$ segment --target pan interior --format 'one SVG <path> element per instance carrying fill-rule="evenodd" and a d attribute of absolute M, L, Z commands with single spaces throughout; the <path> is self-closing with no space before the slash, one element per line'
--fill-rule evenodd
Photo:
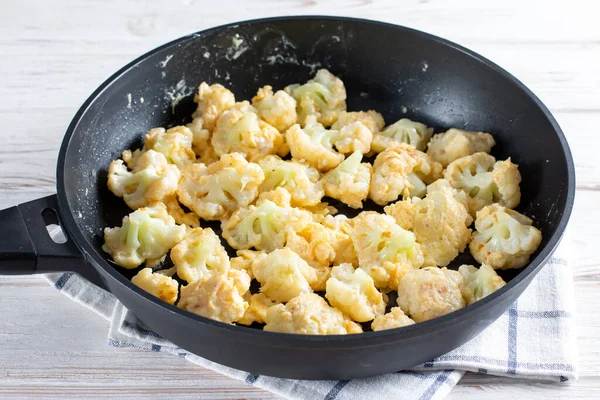
<path fill-rule="evenodd" d="M 327 68 L 344 81 L 348 95 L 348 111 L 373 109 L 382 113 L 388 125 L 403 117 L 423 122 L 441 132 L 451 127 L 491 132 L 498 143 L 491 153 L 498 159 L 510 158 L 518 164 L 523 180 L 521 186 L 522 200 L 518 210 L 533 218 L 544 235 L 542 249 L 556 230 L 568 203 L 568 187 L 569 161 L 552 120 L 528 93 L 507 75 L 458 48 L 415 31 L 375 22 L 324 18 L 296 18 L 243 23 L 194 34 L 167 45 L 137 60 L 115 79 L 109 81 L 81 111 L 73 125 L 64 156 L 63 181 L 69 209 L 77 225 L 93 248 L 108 259 L 101 249 L 103 227 L 121 225 L 121 220 L 130 210 L 106 188 L 108 165 L 126 149 L 141 147 L 143 135 L 150 129 L 159 126 L 167 127 L 189 122 L 194 109 L 193 94 L 199 82 L 220 83 L 232 90 L 238 100 L 250 99 L 259 87 L 269 83 L 276 91 L 289 84 L 307 81 L 318 68 Z M 508 280 L 518 272 L 505 275 Z M 123 269 L 117 268 L 120 272 L 132 276 Z M 470 261 L 468 257 L 454 262 Z"/>

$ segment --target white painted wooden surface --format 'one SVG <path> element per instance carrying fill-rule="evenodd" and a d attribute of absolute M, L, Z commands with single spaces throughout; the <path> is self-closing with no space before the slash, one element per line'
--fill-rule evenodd
<path fill-rule="evenodd" d="M 197 1 L 116 1 L 21 0 L 3 3 L 0 18 L 0 144 L 0 209 L 54 192 L 55 163 L 61 139 L 69 121 L 84 99 L 113 71 L 149 49 L 185 34 L 230 21 L 286 14 L 336 14 L 377 19 L 421 29 L 470 47 L 505 67 L 531 88 L 551 108 L 567 135 L 573 151 L 578 175 L 576 206 L 572 220 L 575 239 L 573 272 L 576 286 L 580 380 L 562 385 L 526 382 L 487 376 L 467 375 L 450 395 L 450 399 L 565 398 L 600 398 L 600 317 L 595 306 L 600 300 L 600 254 L 598 250 L 600 215 L 596 210 L 600 200 L 600 170 L 597 153 L 600 143 L 600 26 L 597 22 L 598 11 L 592 0 L 548 1 L 507 0 L 503 1 L 397 0 L 314 1 L 309 0 Z M 38 277 L 0 277 L 1 308 L 0 319 L 0 398 L 182 398 L 276 398 L 273 395 L 203 369 L 171 355 L 107 347 L 106 341 L 107 323 L 89 311 L 69 301 Z"/>

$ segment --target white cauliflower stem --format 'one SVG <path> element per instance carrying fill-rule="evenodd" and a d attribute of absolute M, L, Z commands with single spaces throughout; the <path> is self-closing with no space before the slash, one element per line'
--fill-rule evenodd
<path fill-rule="evenodd" d="M 394 144 L 379 154 L 374 163 L 370 191 L 370 198 L 381 206 L 396 200 L 401 196 L 405 198 L 412 197 L 423 197 L 426 192 L 426 185 L 433 182 L 441 177 L 442 169 L 440 164 L 429 159 L 427 155 L 410 145 L 402 143 L 398 145 Z"/>
<path fill-rule="evenodd" d="M 372 144 L 371 146 L 372 150 L 379 153 L 383 151 L 393 144 L 405 143 L 413 146 L 420 151 L 424 151 L 433 133 L 433 128 L 428 128 L 426 125 L 419 122 L 412 121 L 409 119 L 403 118 L 387 127 L 382 131 L 374 135 Z"/>
<path fill-rule="evenodd" d="M 256 161 L 268 154 L 276 154 L 283 142 L 283 136 L 278 130 L 264 121 L 259 119 L 257 110 L 246 101 L 240 103 L 236 103 L 232 108 L 222 113 L 219 117 L 215 128 L 212 134 L 211 143 L 217 155 L 222 155 L 234 152 L 242 153 L 249 161 Z"/>
<path fill-rule="evenodd" d="M 297 102 L 298 122 L 304 124 L 308 116 L 313 116 L 322 124 L 328 126 L 332 125 L 336 120 L 339 113 L 346 110 L 346 91 L 343 82 L 338 78 L 325 69 L 320 69 L 316 74 L 314 78 L 302 85 L 292 85 L 285 88 L 285 91 L 291 94 Z"/>
<path fill-rule="evenodd" d="M 265 319 L 266 324 L 263 330 L 268 331 L 285 333 L 321 335 L 330 334 L 343 334 L 362 333 L 362 329 L 359 325 L 352 321 L 340 311 L 329 306 L 325 300 L 316 294 L 312 293 L 303 293 L 290 301 L 286 305 L 280 304 L 270 307 L 267 311 Z"/>
<path fill-rule="evenodd" d="M 326 195 L 339 200 L 353 208 L 362 208 L 362 202 L 368 197 L 370 185 L 372 168 L 370 164 L 366 163 L 361 163 L 362 159 L 362 154 L 357 151 L 347 158 L 335 168 L 325 174 L 322 180 Z"/>
<path fill-rule="evenodd" d="M 528 262 L 530 257 L 538 248 L 542 239 L 542 234 L 537 228 L 533 227 L 531 219 L 513 210 L 508 209 L 498 204 L 493 204 L 482 209 L 477 213 L 475 224 L 476 230 L 473 234 L 473 238 L 470 247 L 471 254 L 479 263 L 488 265 L 495 269 L 514 269 L 524 267 Z"/>
<path fill-rule="evenodd" d="M 479 152 L 489 153 L 495 142 L 491 134 L 482 132 L 476 132 L 468 131 L 452 128 L 445 132 L 434 135 L 428 145 L 427 154 L 434 160 L 441 163 L 444 168 L 457 159 Z"/>
<path fill-rule="evenodd" d="M 462 276 L 464 281 L 461 287 L 461 292 L 467 305 L 471 304 L 489 295 L 504 286 L 506 283 L 496 272 L 493 268 L 488 265 L 484 264 L 478 269 L 470 265 L 461 265 L 458 270 Z"/>
<path fill-rule="evenodd" d="M 346 314 L 353 320 L 359 322 L 364 322 L 372 320 L 377 316 L 384 314 L 386 305 L 384 301 L 383 296 L 376 288 L 372 279 L 366 272 L 361 269 L 355 269 L 351 264 L 343 264 L 332 268 L 331 277 L 327 282 L 326 289 L 326 297 L 330 304 Z"/>
<path fill-rule="evenodd" d="M 177 298 L 179 286 L 178 282 L 170 277 L 159 273 L 152 273 L 152 268 L 142 268 L 131 280 L 131 282 L 142 289 L 156 297 L 170 304 L 174 304 Z"/>
<path fill-rule="evenodd" d="M 237 153 L 223 155 L 219 161 L 208 166 L 200 163 L 193 164 L 187 167 L 179 183 L 177 193 L 180 201 L 202 218 L 208 220 L 217 220 L 225 218 L 235 210 L 251 203 L 258 196 L 258 188 L 264 179 L 264 174 L 261 168 L 256 164 L 247 162 L 241 154 Z"/>
<path fill-rule="evenodd" d="M 460 288 L 463 282 L 461 274 L 455 271 L 444 268 L 429 267 L 419 269 L 411 270 L 402 278 L 398 287 L 398 297 L 397 302 L 401 309 L 407 314 L 416 322 L 420 322 L 439 317 L 464 307 L 465 303 L 462 296 Z"/>
<path fill-rule="evenodd" d="M 122 160 L 116 160 L 110 163 L 108 174 L 108 188 L 116 195 L 123 198 L 126 204 L 133 209 L 151 205 L 173 195 L 177 189 L 178 182 L 180 178 L 181 174 L 177 166 L 169 164 L 164 155 L 153 150 L 148 150 L 139 156 L 139 158 L 136 162 L 133 172 L 128 171 Z"/>
<path fill-rule="evenodd" d="M 289 146 L 292 157 L 296 160 L 305 161 L 321 171 L 326 171 L 335 167 L 344 159 L 344 155 L 337 153 L 333 148 L 333 144 L 339 139 L 339 132 L 334 130 L 327 130 L 321 124 L 317 122 L 314 116 L 308 116 L 304 128 L 301 128 L 299 124 L 293 125 L 285 134 L 287 143 Z"/>
<path fill-rule="evenodd" d="M 177 268 L 177 273 L 179 277 L 189 283 L 193 282 L 208 274 L 218 271 L 226 271 L 230 266 L 229 258 L 217 235 L 209 228 L 204 229 L 200 228 L 196 228 L 190 230 L 184 239 L 180 242 L 172 249 L 170 254 L 174 264 Z"/>
<path fill-rule="evenodd" d="M 358 256 L 359 267 L 369 274 L 378 288 L 386 288 L 395 289 L 402 278 L 406 273 L 414 268 L 419 268 L 423 263 L 423 257 L 420 246 L 416 241 L 415 235 L 397 225 L 392 217 L 374 212 L 362 212 L 353 221 L 354 228 L 351 234 L 352 240 Z"/>
<path fill-rule="evenodd" d="M 228 270 L 206 275 L 198 280 L 187 285 L 181 288 L 181 295 L 177 307 L 208 318 L 226 323 L 231 323 L 235 322 L 243 317 L 249 305 L 245 299 L 250 285 L 250 277 L 243 271 L 232 269 Z"/>
<path fill-rule="evenodd" d="M 116 263 L 125 268 L 131 269 L 140 265 L 145 261 L 152 262 L 160 259 L 176 244 L 184 237 L 186 230 L 185 226 L 179 226 L 175 224 L 175 220 L 168 214 L 165 206 L 161 202 L 151 207 L 140 208 L 123 218 L 122 227 L 105 228 L 104 233 L 105 244 L 102 249 L 111 255 Z"/>
<path fill-rule="evenodd" d="M 261 118 L 281 132 L 285 132 L 290 127 L 297 122 L 296 101 L 294 98 L 284 91 L 280 90 L 274 93 L 271 86 L 267 85 L 259 89 L 255 97 L 252 98 L 252 104 L 257 110 Z"/>
<path fill-rule="evenodd" d="M 472 216 L 484 206 L 497 202 L 509 208 L 515 208 L 520 202 L 520 191 L 519 186 L 521 178 L 517 165 L 512 163 L 510 159 L 496 162 L 495 158 L 487 153 L 480 152 L 472 155 L 460 158 L 450 163 L 444 173 L 444 178 L 455 188 L 465 191 L 468 195 L 469 210 Z"/>

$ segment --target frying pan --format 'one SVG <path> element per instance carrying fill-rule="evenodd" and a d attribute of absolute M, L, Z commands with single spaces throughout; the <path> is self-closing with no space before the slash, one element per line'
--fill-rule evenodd
<path fill-rule="evenodd" d="M 305 16 L 255 20 L 226 25 L 185 36 L 141 56 L 110 77 L 82 105 L 66 131 L 57 162 L 57 194 L 0 211 L 0 274 L 26 274 L 65 271 L 77 273 L 112 293 L 148 327 L 184 349 L 221 364 L 259 374 L 298 379 L 349 379 L 396 371 L 428 361 L 465 343 L 498 318 L 521 294 L 557 247 L 570 215 L 574 199 L 575 177 L 572 157 L 562 131 L 545 106 L 522 83 L 490 61 L 458 45 L 415 30 L 380 22 L 336 17 Z M 492 132 L 498 144 L 492 152 L 500 160 L 510 156 L 519 166 L 523 178 L 520 211 L 532 217 L 543 233 L 543 242 L 527 267 L 503 277 L 510 280 L 505 287 L 470 306 L 436 319 L 403 328 L 353 335 L 315 336 L 280 334 L 213 321 L 163 303 L 130 283 L 128 272 L 116 267 L 101 249 L 103 227 L 117 225 L 130 210 L 106 189 L 107 167 L 126 148 L 140 147 L 143 134 L 153 127 L 187 123 L 194 108 L 192 91 L 202 81 L 224 83 L 240 99 L 252 98 L 257 88 L 268 83 L 277 88 L 306 80 L 321 66 L 342 77 L 348 91 L 348 110 L 376 109 L 390 123 L 404 116 L 426 123 L 438 132 L 453 127 Z M 46 224 L 60 224 L 68 242 L 57 244 L 47 235 Z"/>

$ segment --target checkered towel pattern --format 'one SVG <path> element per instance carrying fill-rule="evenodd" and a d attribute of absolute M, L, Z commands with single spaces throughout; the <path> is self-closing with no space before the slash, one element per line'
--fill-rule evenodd
<path fill-rule="evenodd" d="M 572 275 L 568 260 L 568 241 L 564 240 L 555 255 L 542 270 L 514 305 L 486 330 L 471 341 L 449 353 L 408 371 L 404 371 L 363 379 L 332 381 L 310 381 L 283 379 L 251 374 L 223 366 L 204 359 L 175 346 L 146 327 L 112 295 L 72 273 L 46 275 L 47 279 L 64 294 L 94 311 L 111 322 L 107 343 L 116 347 L 131 347 L 174 354 L 196 364 L 291 399 L 353 400 L 366 398 L 385 399 L 443 399 L 467 371 L 525 379 L 563 382 L 576 378 L 576 355 L 573 311 Z"/>

